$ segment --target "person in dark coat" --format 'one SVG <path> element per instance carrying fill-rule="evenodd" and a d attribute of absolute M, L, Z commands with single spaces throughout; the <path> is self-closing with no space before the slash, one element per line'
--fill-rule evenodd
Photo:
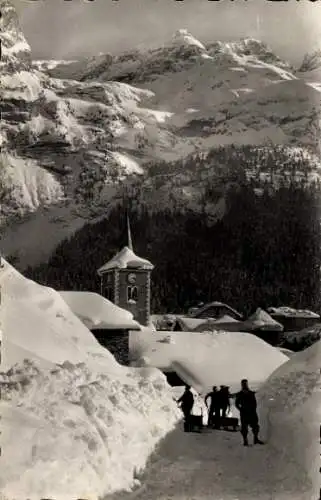
<path fill-rule="evenodd" d="M 208 393 L 205 397 L 205 405 L 207 406 L 208 410 L 208 426 L 211 427 L 214 425 L 215 429 L 219 427 L 220 413 L 220 407 L 218 395 L 218 391 L 216 386 L 213 386 L 212 391 Z M 210 398 L 210 406 L 208 405 L 208 401 Z"/>
<path fill-rule="evenodd" d="M 219 400 L 220 398 L 220 408 L 221 416 L 222 418 L 226 418 L 227 414 L 230 410 L 230 399 L 229 388 L 226 386 L 221 386 Z"/>
<path fill-rule="evenodd" d="M 178 399 L 177 404 L 181 404 L 181 408 L 183 412 L 184 416 L 184 428 L 185 432 L 189 432 L 191 429 L 190 420 L 191 414 L 194 404 L 194 397 L 191 391 L 191 387 L 189 385 L 185 385 L 185 390 L 182 396 Z"/>
<path fill-rule="evenodd" d="M 250 426 L 253 433 L 254 439 L 254 444 L 265 444 L 258 438 L 259 432 L 259 421 L 257 413 L 257 403 L 255 393 L 251 390 L 249 388 L 247 379 L 242 379 L 241 384 L 242 390 L 236 394 L 235 403 L 236 408 L 240 411 L 241 433 L 243 438 L 243 442 L 244 446 L 249 446 L 247 435 L 248 437 L 248 429 Z"/>

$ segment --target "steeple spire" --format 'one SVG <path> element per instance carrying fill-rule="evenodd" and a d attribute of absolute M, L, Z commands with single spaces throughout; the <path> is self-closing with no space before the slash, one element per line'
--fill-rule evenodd
<path fill-rule="evenodd" d="M 130 223 L 128 213 L 127 216 L 127 229 L 128 239 L 128 243 L 127 245 L 129 249 L 133 251 L 132 237 L 131 234 Z"/>

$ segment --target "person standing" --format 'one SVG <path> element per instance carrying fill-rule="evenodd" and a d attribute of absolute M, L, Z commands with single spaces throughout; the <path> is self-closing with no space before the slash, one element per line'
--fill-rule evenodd
<path fill-rule="evenodd" d="M 213 386 L 212 391 L 208 393 L 205 397 L 205 404 L 208 409 L 208 426 L 211 427 L 214 425 L 215 429 L 219 427 L 220 413 L 220 408 L 218 395 L 218 391 L 216 386 Z M 211 399 L 210 406 L 208 404 L 208 400 Z"/>
<path fill-rule="evenodd" d="M 226 417 L 230 410 L 230 399 L 229 388 L 226 386 L 221 386 L 220 394 L 220 398 L 221 416 L 223 419 L 226 418 Z"/>
<path fill-rule="evenodd" d="M 191 391 L 191 387 L 189 385 L 185 385 L 185 390 L 182 396 L 178 399 L 177 404 L 181 404 L 181 408 L 183 412 L 184 416 L 184 431 L 186 432 L 190 432 L 191 428 L 191 424 L 190 422 L 191 418 L 191 414 L 194 404 L 194 397 Z"/>
<path fill-rule="evenodd" d="M 258 438 L 259 432 L 259 421 L 257 413 L 257 403 L 255 393 L 251 390 L 249 388 L 247 379 L 242 379 L 241 384 L 241 391 L 236 394 L 235 403 L 236 407 L 240 413 L 241 429 L 241 433 L 243 438 L 243 442 L 244 446 L 248 446 L 248 429 L 250 426 L 253 433 L 254 439 L 254 444 L 265 444 Z"/>

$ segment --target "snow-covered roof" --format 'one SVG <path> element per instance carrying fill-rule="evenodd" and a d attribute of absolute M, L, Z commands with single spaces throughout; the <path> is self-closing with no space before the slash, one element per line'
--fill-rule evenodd
<path fill-rule="evenodd" d="M 237 311 L 228 305 L 219 301 L 214 301 L 209 303 L 208 303 L 197 308 L 191 314 L 191 316 L 196 317 L 202 312 L 202 313 L 208 309 L 215 307 L 225 308 L 235 315 L 236 316 L 241 320 L 242 319 L 242 315 Z"/>
<path fill-rule="evenodd" d="M 176 322 L 181 326 L 182 331 L 191 332 L 199 332 L 219 330 L 234 331 L 239 331 L 242 324 L 240 321 L 236 320 L 230 316 L 226 315 L 218 319 L 210 318 L 195 318 L 190 316 L 180 315 L 157 315 L 153 315 L 152 318 L 153 322 L 158 326 L 157 330 L 161 330 L 160 325 L 169 327 L 169 320 L 172 320 L 175 324 Z M 163 328 L 164 330 L 169 328 Z"/>
<path fill-rule="evenodd" d="M 207 320 L 205 319 L 194 318 L 178 316 L 176 319 L 183 331 L 192 331 L 196 329 L 202 324 L 207 323 Z"/>
<path fill-rule="evenodd" d="M 318 498 L 320 485 L 319 477 L 320 456 L 317 435 L 320 426 L 321 412 L 320 398 L 321 394 L 320 375 L 320 365 L 321 343 L 320 341 L 312 346 L 291 356 L 287 363 L 282 364 L 268 379 L 260 389 L 257 395 L 262 440 L 267 439 L 273 456 L 273 484 L 275 489 L 275 471 L 286 468 L 288 464 L 292 464 L 282 478 L 282 491 L 289 491 L 283 498 Z M 297 484 L 305 484 L 301 494 L 296 495 Z M 293 485 L 292 493 L 288 490 Z M 274 498 L 279 498 L 277 493 Z"/>
<path fill-rule="evenodd" d="M 207 332 L 212 331 L 212 332 L 219 331 L 242 331 L 243 322 L 236 320 L 228 315 L 225 315 L 218 319 L 211 318 L 205 319 L 205 322 L 199 325 L 199 326 L 195 331 L 203 332 Z"/>
<path fill-rule="evenodd" d="M 253 315 L 250 316 L 247 320 L 243 322 L 243 328 L 250 331 L 257 330 L 279 331 L 283 331 L 284 329 L 283 325 L 282 325 L 271 317 L 267 312 L 259 308 L 258 308 Z"/>
<path fill-rule="evenodd" d="M 137 269 L 152 270 L 154 267 L 152 263 L 146 259 L 141 258 L 136 255 L 127 245 L 122 250 L 115 255 L 111 260 L 98 269 L 98 274 L 102 274 L 110 270 L 115 269 Z"/>
<path fill-rule="evenodd" d="M 174 371 L 187 383 L 203 394 L 214 385 L 229 385 L 232 391 L 239 389 L 241 378 L 248 378 L 253 388 L 258 387 L 275 369 L 288 360 L 288 357 L 253 334 L 238 331 L 232 332 L 199 333 L 195 332 L 153 332 L 146 328 L 138 332 L 131 333 L 130 340 L 130 353 L 139 353 L 140 359 L 144 359 L 145 365 L 155 367 L 165 371 Z M 164 337 L 168 337 L 171 341 L 163 342 Z"/>
<path fill-rule="evenodd" d="M 113 369 L 118 370 L 119 365 L 109 351 L 100 345 L 86 326 L 73 312 L 61 295 L 56 291 L 27 279 L 3 259 L 4 266 L 0 271 L 0 285 L 2 290 L 1 307 L 3 337 L 1 366 L 3 371 L 26 359 L 35 360 L 43 366 L 50 366 L 57 363 L 62 363 L 67 360 L 73 363 L 90 362 L 94 361 L 95 366 L 108 366 L 109 370 Z"/>
<path fill-rule="evenodd" d="M 308 318 L 312 318 L 319 319 L 320 315 L 309 310 L 304 310 L 296 309 L 289 307 L 271 307 L 267 309 L 269 310 L 268 311 L 271 315 L 287 317 L 295 317 Z"/>
<path fill-rule="evenodd" d="M 239 321 L 228 315 L 227 315 L 222 316 L 222 317 L 215 320 L 215 324 L 228 323 L 239 323 Z"/>
<path fill-rule="evenodd" d="M 63 291 L 59 293 L 63 299 L 67 304 L 75 315 L 91 330 L 100 329 L 112 330 L 119 329 L 124 329 L 139 330 L 140 328 L 139 324 L 133 320 L 133 315 L 128 311 L 117 306 L 97 293 L 77 291 Z"/>

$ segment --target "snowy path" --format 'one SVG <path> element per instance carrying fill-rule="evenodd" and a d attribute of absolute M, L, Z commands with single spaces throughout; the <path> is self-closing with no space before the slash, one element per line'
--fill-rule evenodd
<path fill-rule="evenodd" d="M 274 450 L 267 444 L 263 446 L 252 446 L 248 448 L 243 447 L 240 434 L 226 431 L 212 431 L 205 429 L 202 434 L 195 433 L 187 434 L 182 432 L 181 426 L 167 436 L 150 462 L 141 480 L 142 486 L 131 493 L 120 493 L 107 496 L 104 500 L 130 500 L 134 499 L 145 500 L 277 500 L 311 500 L 311 493 L 299 493 L 299 484 L 302 484 L 302 477 L 295 476 L 296 480 L 288 476 L 289 467 L 280 467 L 280 462 L 273 460 Z"/>

